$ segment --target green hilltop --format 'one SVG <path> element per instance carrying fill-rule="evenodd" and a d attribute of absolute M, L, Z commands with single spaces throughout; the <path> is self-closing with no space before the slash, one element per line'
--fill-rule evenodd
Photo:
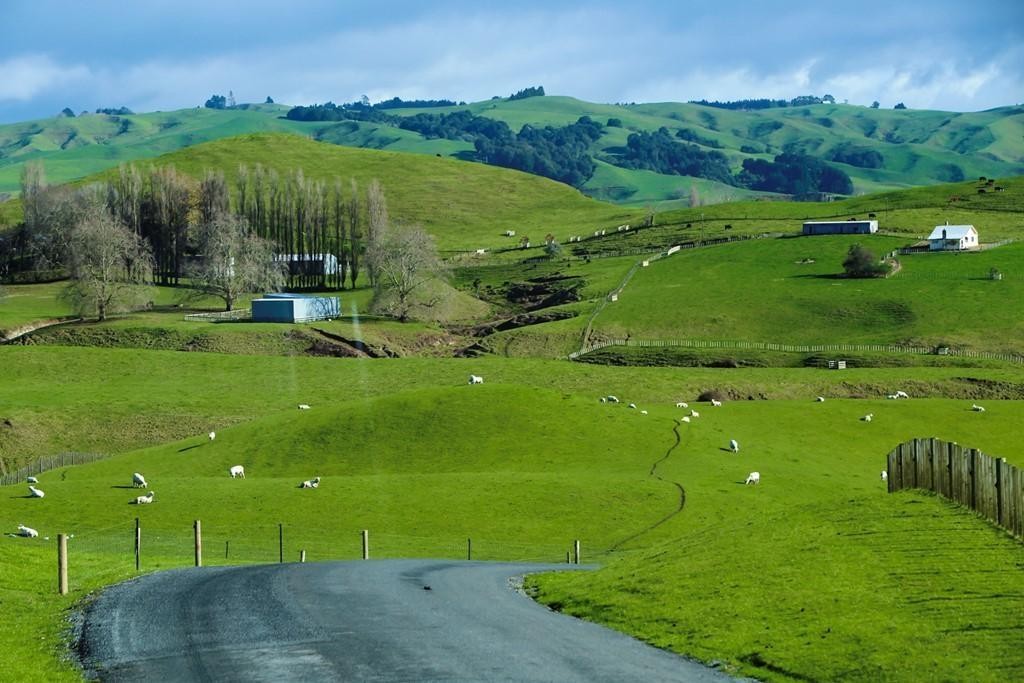
<path fill-rule="evenodd" d="M 545 96 L 514 100 L 495 99 L 452 107 L 386 109 L 388 115 L 395 117 L 463 111 L 505 122 L 516 132 L 522 127 L 566 126 L 585 115 L 602 124 L 617 118 L 622 125 L 608 126 L 587 151 L 598 167 L 581 189 L 592 197 L 628 204 L 687 203 L 692 184 L 705 204 L 734 200 L 759 193 L 708 180 L 616 166 L 616 155 L 631 133 L 666 129 L 673 135 L 682 131 L 703 150 L 722 152 L 735 172 L 745 159 L 766 159 L 783 152 L 803 153 L 825 160 L 849 174 L 858 193 L 963 180 L 978 176 L 1003 176 L 1024 173 L 1024 111 L 1019 107 L 1004 107 L 981 112 L 959 113 L 923 110 L 883 110 L 843 104 L 823 104 L 745 111 L 685 103 L 599 104 L 562 96 Z M 52 180 L 60 182 L 77 179 L 124 161 L 151 158 L 176 149 L 227 136 L 266 131 L 292 132 L 339 145 L 464 158 L 475 150 L 471 140 L 428 137 L 386 122 L 356 121 L 293 121 L 284 117 L 290 107 L 282 105 L 243 105 L 231 110 L 196 109 L 124 115 L 89 114 L 74 118 L 61 117 L 0 126 L 0 193 L 17 193 L 21 165 L 32 160 L 45 160 Z"/>

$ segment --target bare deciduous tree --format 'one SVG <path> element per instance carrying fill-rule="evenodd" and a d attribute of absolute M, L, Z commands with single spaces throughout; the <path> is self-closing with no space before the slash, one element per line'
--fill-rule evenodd
<path fill-rule="evenodd" d="M 367 263 L 371 264 L 377 276 L 373 301 L 371 305 L 374 310 L 392 315 L 404 322 L 411 318 L 416 308 L 429 308 L 441 302 L 441 296 L 429 294 L 429 284 L 442 279 L 446 273 L 446 268 L 437 251 L 433 238 L 420 226 L 399 226 L 390 227 L 367 253 Z"/>
<path fill-rule="evenodd" d="M 274 262 L 274 250 L 271 243 L 250 232 L 244 219 L 228 213 L 218 214 L 210 223 L 200 226 L 199 239 L 200 261 L 191 271 L 195 292 L 216 296 L 224 301 L 226 310 L 232 310 L 239 297 L 246 293 L 261 291 L 277 291 L 283 286 L 284 278 L 280 265 Z"/>
<path fill-rule="evenodd" d="M 147 298 L 146 284 L 152 280 L 153 264 L 149 249 L 137 234 L 103 209 L 96 207 L 75 225 L 70 235 L 69 264 L 72 279 L 64 291 L 64 296 L 79 314 L 84 316 L 95 315 L 100 321 L 105 320 L 108 314 L 132 310 L 140 306 Z"/>
<path fill-rule="evenodd" d="M 383 190 L 378 180 L 371 180 L 367 190 L 367 253 L 378 251 L 378 246 L 384 239 L 389 226 L 388 210 Z M 367 258 L 367 272 L 371 287 L 376 287 L 377 283 L 376 265 L 372 259 Z"/>

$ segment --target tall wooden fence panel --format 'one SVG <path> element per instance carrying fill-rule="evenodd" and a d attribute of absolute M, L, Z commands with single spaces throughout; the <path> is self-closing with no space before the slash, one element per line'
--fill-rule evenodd
<path fill-rule="evenodd" d="M 1004 458 L 991 457 L 978 450 L 933 438 L 918 438 L 898 445 L 887 456 L 888 489 L 890 493 L 903 489 L 916 488 L 932 491 L 974 510 L 987 519 L 1002 527 L 1018 538 L 1024 539 L 1024 476 L 1021 469 L 1006 462 Z"/>

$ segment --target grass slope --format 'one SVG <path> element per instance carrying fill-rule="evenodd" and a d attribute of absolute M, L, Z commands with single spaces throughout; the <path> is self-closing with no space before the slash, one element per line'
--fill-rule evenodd
<path fill-rule="evenodd" d="M 700 251 L 683 252 L 639 270 L 617 302 L 607 307 L 596 320 L 595 330 L 608 336 L 662 339 L 707 339 L 793 343 L 901 343 L 930 346 L 944 345 L 994 351 L 1020 351 L 1019 341 L 1024 335 L 1024 288 L 1020 274 L 1024 268 L 1024 245 L 1017 243 L 978 253 L 917 254 L 900 257 L 902 272 L 887 279 L 852 280 L 836 277 L 849 246 L 860 242 L 883 254 L 905 243 L 904 239 L 881 236 L 820 236 L 738 242 Z M 987 278 L 992 266 L 1008 274 L 1000 282 Z M 970 324 L 965 324 L 964 315 L 969 312 Z"/>
<path fill-rule="evenodd" d="M 753 111 L 734 111 L 681 103 L 617 105 L 590 103 L 569 97 L 549 96 L 510 101 L 487 100 L 462 107 L 388 110 L 391 114 L 440 113 L 462 109 L 507 122 L 516 132 L 523 126 L 564 126 L 585 115 L 604 123 L 610 118 L 621 119 L 623 128 L 609 128 L 590 150 L 595 159 L 610 159 L 632 131 L 686 128 L 713 142 L 738 170 L 744 158 L 769 158 L 784 151 L 796 151 L 826 158 L 845 146 L 880 153 L 884 163 L 879 169 L 836 163 L 853 178 L 857 192 L 940 183 L 979 176 L 1005 176 L 1023 173 L 1024 109 L 1005 107 L 982 112 L 959 113 L 918 110 L 876 110 L 842 104 Z M 282 118 L 288 107 L 280 105 L 244 105 L 244 109 L 226 110 L 193 109 L 122 116 L 91 115 L 70 119 L 61 117 L 0 126 L 0 192 L 17 192 L 20 168 L 27 160 L 40 159 L 46 162 L 52 178 L 61 182 L 76 179 L 127 160 L 144 159 L 196 143 L 250 132 L 288 131 L 343 145 L 448 156 L 473 149 L 464 141 L 430 140 L 390 125 L 355 122 L 296 122 Z M 680 186 L 688 189 L 693 179 L 624 169 L 602 169 L 585 187 L 593 196 L 633 204 L 679 201 Z M 709 186 L 698 180 L 705 202 L 744 194 L 739 190 Z"/>
<path fill-rule="evenodd" d="M 647 547 L 624 553 L 595 574 L 539 577 L 533 584 L 541 599 L 563 611 L 635 634 L 656 645 L 703 659 L 723 661 L 739 673 L 770 681 L 815 680 L 1010 680 L 1024 668 L 1020 643 L 1024 633 L 1024 546 L 969 512 L 929 494 L 910 492 L 888 495 L 879 477 L 887 451 L 910 436 L 938 434 L 1024 464 L 1015 426 L 1024 418 L 1024 403 L 999 403 L 994 421 L 989 413 L 971 415 L 965 402 L 938 400 L 905 401 L 727 403 L 721 408 L 702 409 L 702 418 L 682 427 L 682 445 L 659 469 L 661 476 L 684 484 L 687 503 L 684 513 L 646 538 Z M 742 486 L 749 471 L 761 472 L 760 486 Z M 738 456 L 725 451 L 730 437 L 742 444 Z M 876 413 L 872 424 L 857 419 L 867 410 Z"/>

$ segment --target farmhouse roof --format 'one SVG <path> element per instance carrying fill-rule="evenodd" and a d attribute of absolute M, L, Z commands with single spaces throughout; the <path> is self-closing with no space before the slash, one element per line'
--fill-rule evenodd
<path fill-rule="evenodd" d="M 973 225 L 937 225 L 927 239 L 932 240 L 943 239 L 943 233 L 945 230 L 945 239 L 960 239 L 966 236 L 972 231 L 976 231 Z"/>

